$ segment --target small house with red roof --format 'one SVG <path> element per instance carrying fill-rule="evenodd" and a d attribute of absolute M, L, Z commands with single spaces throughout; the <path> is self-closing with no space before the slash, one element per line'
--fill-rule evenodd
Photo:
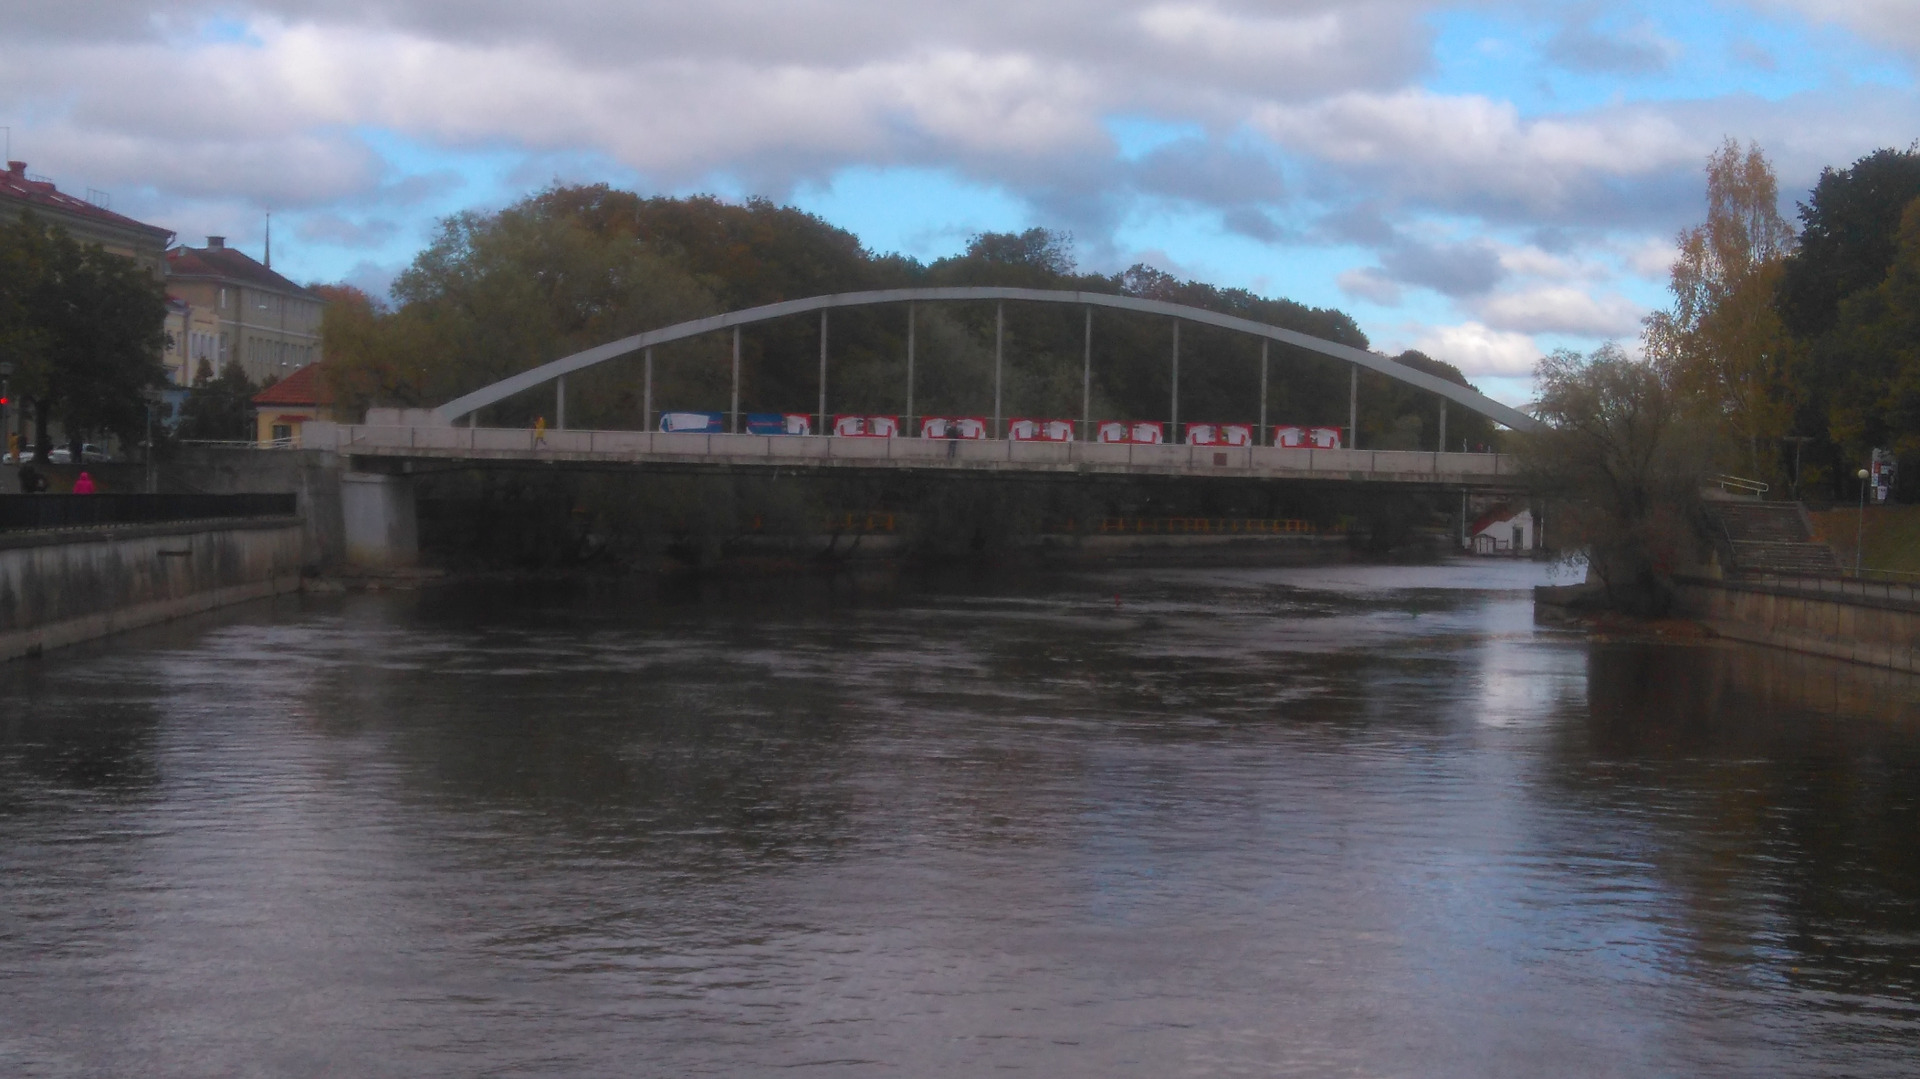
<path fill-rule="evenodd" d="M 261 446 L 299 447 L 302 425 L 310 421 L 335 422 L 335 395 L 321 362 L 304 367 L 255 395 L 252 400 L 256 410 L 257 440 Z"/>
<path fill-rule="evenodd" d="M 1510 506 L 1500 506 L 1489 511 L 1474 521 L 1468 530 L 1466 545 L 1473 554 L 1517 554 L 1532 550 L 1538 539 L 1537 522 L 1529 509 L 1515 509 Z"/>

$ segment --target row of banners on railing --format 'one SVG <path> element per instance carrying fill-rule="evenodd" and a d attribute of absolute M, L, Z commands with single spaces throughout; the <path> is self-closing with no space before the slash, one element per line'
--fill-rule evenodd
<path fill-rule="evenodd" d="M 919 437 L 930 439 L 983 440 L 991 438 L 991 421 L 981 416 L 922 416 Z M 1155 421 L 1108 421 L 1094 424 L 1094 441 L 1104 444 L 1161 444 L 1166 442 L 1166 424 Z M 1016 417 L 1008 421 L 1006 437 L 1014 442 L 1074 442 L 1077 422 L 1065 419 Z M 1254 445 L 1258 431 L 1252 423 L 1189 423 L 1184 426 L 1184 442 L 1191 445 L 1224 446 Z M 1329 426 L 1280 425 L 1273 427 L 1271 445 L 1286 448 L 1340 449 L 1342 445 L 1342 428 Z M 899 416 L 844 414 L 833 416 L 832 434 L 839 437 L 901 438 L 902 426 Z M 748 435 L 801 436 L 813 434 L 812 415 L 801 413 L 748 413 L 745 418 Z M 726 433 L 727 427 L 724 412 L 662 412 L 659 430 L 676 433 Z"/>

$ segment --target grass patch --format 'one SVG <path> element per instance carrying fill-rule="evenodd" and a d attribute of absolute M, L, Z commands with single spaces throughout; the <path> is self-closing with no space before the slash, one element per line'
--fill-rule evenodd
<path fill-rule="evenodd" d="M 1869 506 L 1865 510 L 1864 557 L 1862 561 L 1865 568 L 1920 573 L 1920 506 Z M 1844 566 L 1851 568 L 1855 563 L 1855 538 L 1860 517 L 1858 507 L 1809 512 L 1817 537 L 1833 547 Z"/>

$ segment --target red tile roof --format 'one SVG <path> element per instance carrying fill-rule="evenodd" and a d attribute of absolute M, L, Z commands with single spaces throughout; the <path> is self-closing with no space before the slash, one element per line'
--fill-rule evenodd
<path fill-rule="evenodd" d="M 167 271 L 170 278 L 206 278 L 269 289 L 319 299 L 312 293 L 238 250 L 223 246 L 209 248 L 174 248 L 167 252 Z"/>
<path fill-rule="evenodd" d="M 1499 506 L 1488 511 L 1474 521 L 1469 529 L 1469 535 L 1477 535 L 1482 531 L 1495 524 L 1507 521 L 1519 516 L 1521 511 L 1509 506 Z"/>
<path fill-rule="evenodd" d="M 252 397 L 254 405 L 313 407 L 331 405 L 335 400 L 331 384 L 322 370 L 324 361 L 307 365 Z"/>
<path fill-rule="evenodd" d="M 25 162 L 12 161 L 7 163 L 6 171 L 0 173 L 0 197 L 72 215 L 91 219 L 126 229 L 146 232 L 163 246 L 173 237 L 172 231 L 118 214 L 71 195 L 59 192 L 52 182 L 27 178 Z"/>

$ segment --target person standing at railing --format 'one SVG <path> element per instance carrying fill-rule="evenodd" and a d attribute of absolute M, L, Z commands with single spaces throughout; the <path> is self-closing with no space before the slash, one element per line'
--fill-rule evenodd
<path fill-rule="evenodd" d="M 534 444 L 536 448 L 546 444 L 546 437 L 547 425 L 544 415 L 536 417 L 533 430 L 534 434 Z"/>
<path fill-rule="evenodd" d="M 20 468 L 18 476 L 20 489 L 23 494 L 31 494 L 44 493 L 47 489 L 48 483 L 46 477 L 30 464 L 26 464 Z"/>
<path fill-rule="evenodd" d="M 81 471 L 75 481 L 72 488 L 72 494 L 80 495 L 93 494 L 96 490 L 94 481 L 88 472 Z"/>

